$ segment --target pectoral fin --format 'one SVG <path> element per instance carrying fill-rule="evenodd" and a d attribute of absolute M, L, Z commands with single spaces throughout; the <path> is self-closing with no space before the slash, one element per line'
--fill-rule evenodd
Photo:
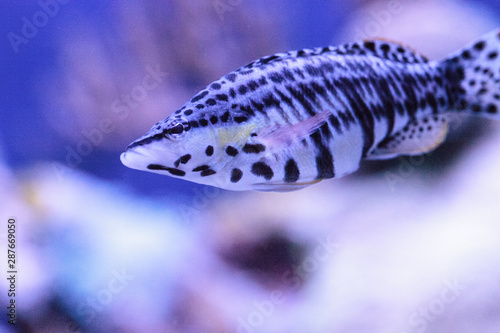
<path fill-rule="evenodd" d="M 402 155 L 417 155 L 427 153 L 435 149 L 445 140 L 448 129 L 447 118 L 443 115 L 433 115 L 424 117 L 410 122 L 401 130 L 382 142 L 377 147 L 367 154 L 366 159 L 387 159 Z"/>
<path fill-rule="evenodd" d="M 290 125 L 271 126 L 261 131 L 258 136 L 258 140 L 270 148 L 278 148 L 290 145 L 307 137 L 319 129 L 328 119 L 331 114 L 329 111 L 324 111 L 297 123 Z"/>

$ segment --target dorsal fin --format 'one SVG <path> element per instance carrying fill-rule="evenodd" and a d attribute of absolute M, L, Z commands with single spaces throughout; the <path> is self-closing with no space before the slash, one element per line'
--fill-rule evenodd
<path fill-rule="evenodd" d="M 369 54 L 381 58 L 404 63 L 427 63 L 428 59 L 424 56 L 418 53 L 412 49 L 399 43 L 380 38 L 371 40 L 366 40 L 362 42 L 357 42 L 336 46 L 319 47 L 311 49 L 305 49 L 276 54 L 263 57 L 240 68 L 236 71 L 244 71 L 253 68 L 263 66 L 277 62 L 283 61 L 284 59 L 296 57 L 300 58 L 328 53 L 332 53 L 340 55 L 364 55 Z"/>
<path fill-rule="evenodd" d="M 362 42 L 348 43 L 335 48 L 333 51 L 339 54 L 355 54 L 362 55 L 369 54 L 381 58 L 404 63 L 427 63 L 428 59 L 414 50 L 399 43 L 380 38 L 381 39 L 366 40 Z"/>

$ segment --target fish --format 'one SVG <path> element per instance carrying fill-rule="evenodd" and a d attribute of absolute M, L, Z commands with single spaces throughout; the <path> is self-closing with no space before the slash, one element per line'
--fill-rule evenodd
<path fill-rule="evenodd" d="M 452 113 L 500 119 L 500 30 L 495 30 L 474 41 L 443 59 L 431 60 L 402 44 L 382 39 L 366 40 L 347 44 L 292 51 L 262 57 L 224 76 L 210 84 L 164 120 L 157 123 L 143 136 L 131 143 L 120 157 L 122 163 L 130 168 L 156 173 L 234 191 L 252 190 L 284 192 L 302 189 L 325 179 L 338 178 L 356 172 L 362 160 L 390 159 L 402 155 L 417 155 L 431 152 L 445 140 L 448 130 L 448 118 Z"/>

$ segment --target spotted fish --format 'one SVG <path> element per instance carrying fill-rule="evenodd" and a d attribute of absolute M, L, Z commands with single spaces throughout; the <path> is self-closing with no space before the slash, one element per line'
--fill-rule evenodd
<path fill-rule="evenodd" d="M 157 122 L 147 134 L 130 144 L 121 156 L 122 163 L 131 168 L 153 172 L 231 190 L 290 191 L 300 189 L 328 178 L 341 177 L 357 170 L 362 159 L 386 159 L 401 155 L 415 155 L 430 152 L 445 140 L 447 129 L 447 114 L 462 113 L 500 119 L 500 31 L 493 31 L 441 61 L 432 61 L 402 45 L 382 40 L 373 40 L 347 44 L 339 46 L 299 50 L 264 57 L 238 69 L 213 82 L 163 121 Z"/>

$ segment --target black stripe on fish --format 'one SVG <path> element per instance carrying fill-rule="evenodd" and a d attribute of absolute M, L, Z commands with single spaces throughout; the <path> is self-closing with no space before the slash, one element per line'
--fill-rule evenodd
<path fill-rule="evenodd" d="M 295 107 L 293 103 L 293 100 L 282 92 L 282 91 L 277 88 L 275 88 L 275 91 L 283 102 L 290 107 L 291 112 L 292 112 L 296 119 L 301 120 L 302 118 L 300 114 Z"/>
<path fill-rule="evenodd" d="M 198 172 L 206 170 L 210 168 L 210 166 L 206 165 L 201 165 L 191 170 L 194 172 Z"/>
<path fill-rule="evenodd" d="M 379 113 L 384 113 L 387 124 L 387 130 L 385 135 L 384 140 L 390 137 L 392 133 L 394 127 L 395 115 L 395 108 L 396 104 L 394 96 L 392 93 L 390 88 L 394 83 L 392 80 L 383 78 L 379 78 L 381 79 L 375 81 L 374 84 L 382 103 L 382 109 Z"/>
<path fill-rule="evenodd" d="M 289 85 L 285 87 L 297 101 L 298 100 L 301 105 L 302 105 L 304 109 L 310 116 L 313 116 L 317 113 L 315 113 L 313 108 L 309 101 L 307 100 L 301 92 L 297 90 L 293 87 Z"/>
<path fill-rule="evenodd" d="M 243 175 L 243 173 L 240 169 L 236 168 L 234 168 L 231 173 L 231 177 L 230 180 L 232 183 L 236 183 L 240 181 Z"/>
<path fill-rule="evenodd" d="M 211 169 L 205 169 L 207 170 L 203 170 L 200 174 L 202 178 L 203 177 L 209 176 L 217 173 L 215 172 L 217 171 L 215 171 Z"/>
<path fill-rule="evenodd" d="M 289 159 L 285 165 L 284 170 L 285 171 L 284 180 L 286 182 L 295 182 L 299 179 L 300 175 L 300 171 L 295 160 L 291 158 L 292 159 Z"/>
<path fill-rule="evenodd" d="M 201 92 L 195 96 L 191 99 L 191 103 L 194 103 L 200 100 L 206 96 L 209 92 L 208 91 L 205 91 Z"/>
<path fill-rule="evenodd" d="M 262 177 L 266 180 L 271 180 L 275 174 L 270 166 L 263 162 L 257 162 L 252 165 L 251 171 L 254 175 Z"/>
<path fill-rule="evenodd" d="M 358 120 L 362 128 L 363 132 L 363 137 L 364 141 L 363 148 L 363 156 L 365 156 L 374 143 L 374 118 L 372 113 L 365 103 L 363 99 L 357 92 L 351 81 L 346 78 L 340 78 L 339 81 L 334 81 L 334 85 L 340 90 L 342 91 L 345 96 L 348 100 L 350 105 L 350 109 L 353 111 L 355 116 Z"/>
<path fill-rule="evenodd" d="M 288 123 L 290 123 L 287 113 L 285 112 L 281 106 L 281 101 L 275 97 L 273 93 L 269 93 L 268 95 L 264 96 L 263 100 L 262 100 L 265 106 L 269 108 L 270 108 L 274 107 L 279 113 L 282 118 Z"/>
<path fill-rule="evenodd" d="M 183 171 L 179 169 L 174 168 L 166 167 L 162 165 L 156 164 L 150 164 L 146 167 L 150 170 L 164 170 L 176 176 L 185 176 L 186 173 Z"/>
<path fill-rule="evenodd" d="M 313 142 L 318 149 L 318 153 L 316 157 L 317 179 L 332 178 L 335 176 L 334 167 L 334 162 L 333 157 L 330 151 L 323 143 L 321 136 L 319 132 L 312 133 L 310 136 Z"/>
<path fill-rule="evenodd" d="M 243 151 L 248 154 L 257 154 L 265 151 L 266 147 L 264 145 L 260 144 L 245 144 L 243 148 Z"/>

